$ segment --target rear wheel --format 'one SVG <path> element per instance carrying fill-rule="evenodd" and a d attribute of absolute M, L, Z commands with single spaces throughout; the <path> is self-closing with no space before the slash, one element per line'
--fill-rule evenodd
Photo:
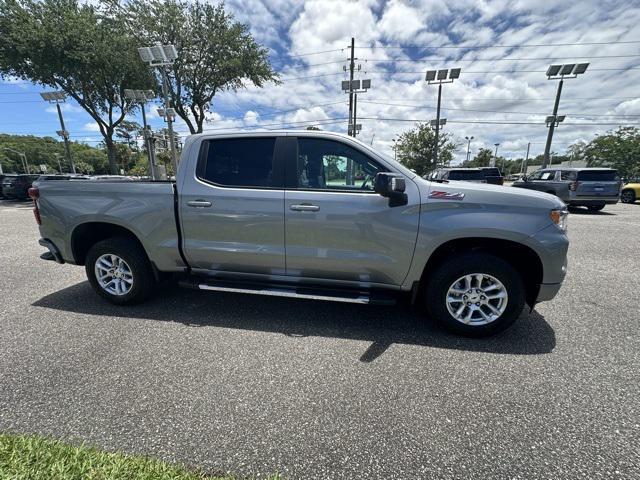
<path fill-rule="evenodd" d="M 525 287 L 521 277 L 514 267 L 501 258 L 490 254 L 480 253 L 469 253 L 457 257 L 440 265 L 431 275 L 427 283 L 425 294 L 426 308 L 431 317 L 447 329 L 455 333 L 471 336 L 485 336 L 499 332 L 509 327 L 519 316 L 523 308 L 525 300 Z"/>
<path fill-rule="evenodd" d="M 88 279 L 95 291 L 104 298 L 115 304 L 124 305 L 138 303 L 149 297 L 153 290 L 155 280 L 150 263 L 144 251 L 137 242 L 128 238 L 116 237 L 97 242 L 88 252 L 85 262 L 85 268 Z"/>
<path fill-rule="evenodd" d="M 600 204 L 596 205 L 591 205 L 587 207 L 590 211 L 600 211 L 604 209 L 605 205 L 606 204 Z"/>
<path fill-rule="evenodd" d="M 624 203 L 634 203 L 636 200 L 636 196 L 634 191 L 629 189 L 621 191 L 621 201 Z"/>

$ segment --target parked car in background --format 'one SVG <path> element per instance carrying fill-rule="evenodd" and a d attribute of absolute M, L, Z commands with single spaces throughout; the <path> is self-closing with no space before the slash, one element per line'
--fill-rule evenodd
<path fill-rule="evenodd" d="M 23 174 L 14 176 L 8 175 L 2 180 L 2 194 L 4 198 L 23 199 L 28 199 L 28 191 L 32 184 L 40 175 Z"/>
<path fill-rule="evenodd" d="M 478 183 L 488 183 L 485 174 L 481 169 L 475 168 L 438 168 L 427 177 L 428 180 L 438 182 L 444 182 L 454 180 Z"/>
<path fill-rule="evenodd" d="M 633 203 L 639 199 L 640 199 L 640 183 L 626 183 L 622 188 L 620 198 L 623 203 Z"/>
<path fill-rule="evenodd" d="M 197 134 L 186 138 L 175 183 L 167 181 L 42 182 L 30 191 L 43 245 L 51 252 L 42 258 L 84 266 L 90 282 L 98 294 L 119 306 L 142 301 L 154 292 L 156 282 L 172 274 L 182 279 L 182 285 L 197 289 L 363 303 L 392 303 L 402 294 L 423 305 L 431 316 L 453 331 L 471 335 L 485 335 L 505 329 L 519 317 L 524 305 L 553 299 L 565 277 L 568 240 L 565 233 L 567 214 L 565 205 L 555 197 L 536 192 L 463 182 L 437 183 L 424 180 L 400 164 L 355 138 L 326 131 L 288 131 Z"/>
<path fill-rule="evenodd" d="M 513 187 L 523 188 L 545 192 L 557 196 L 570 206 L 584 206 L 593 211 L 600 211 L 608 204 L 615 204 L 619 201 L 621 182 L 616 169 L 600 168 L 548 168 L 539 170 L 517 182 L 513 182 Z"/>
<path fill-rule="evenodd" d="M 503 185 L 504 183 L 504 177 L 500 171 L 497 167 L 480 167 L 480 169 L 483 173 L 488 184 Z"/>
<path fill-rule="evenodd" d="M 15 174 L 3 174 L 1 175 L 0 176 L 0 198 L 5 198 L 3 193 L 2 193 L 5 180 L 9 183 L 11 182 L 13 177 L 17 177 L 17 175 Z"/>

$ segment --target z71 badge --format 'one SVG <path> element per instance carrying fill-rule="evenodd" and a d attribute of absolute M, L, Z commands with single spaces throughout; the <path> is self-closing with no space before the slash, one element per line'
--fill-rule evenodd
<path fill-rule="evenodd" d="M 465 194 L 460 192 L 456 192 L 436 191 L 438 190 L 430 192 L 428 197 L 431 199 L 454 200 L 464 200 Z"/>

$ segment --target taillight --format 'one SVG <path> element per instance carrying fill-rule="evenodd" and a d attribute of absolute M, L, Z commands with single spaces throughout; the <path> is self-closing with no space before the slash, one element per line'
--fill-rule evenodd
<path fill-rule="evenodd" d="M 28 189 L 28 196 L 33 199 L 34 205 L 33 213 L 37 224 L 40 225 L 42 224 L 41 219 L 38 202 L 39 194 L 39 189 L 36 187 L 32 187 Z"/>
<path fill-rule="evenodd" d="M 578 181 L 574 181 L 569 184 L 569 190 L 573 191 L 577 191 L 577 190 L 579 183 Z"/>

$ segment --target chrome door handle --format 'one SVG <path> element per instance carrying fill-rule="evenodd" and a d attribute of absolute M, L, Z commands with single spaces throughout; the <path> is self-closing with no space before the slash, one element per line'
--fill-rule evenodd
<path fill-rule="evenodd" d="M 210 201 L 198 200 L 187 201 L 187 205 L 191 207 L 197 207 L 201 208 L 206 207 L 211 207 L 212 203 Z"/>
<path fill-rule="evenodd" d="M 315 212 L 320 210 L 320 207 L 315 205 L 305 204 L 292 204 L 291 206 L 290 204 L 290 209 L 296 211 L 304 211 Z"/>

